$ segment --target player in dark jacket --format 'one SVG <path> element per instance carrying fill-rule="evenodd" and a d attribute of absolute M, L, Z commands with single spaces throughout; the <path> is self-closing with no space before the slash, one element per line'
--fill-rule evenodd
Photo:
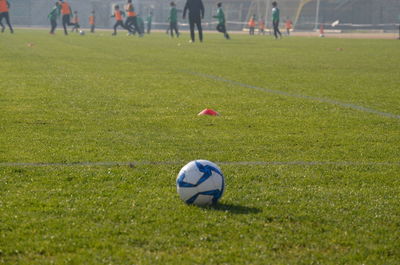
<path fill-rule="evenodd" d="M 190 27 L 191 41 L 194 42 L 195 40 L 195 35 L 194 30 L 195 24 L 197 28 L 199 33 L 199 39 L 202 43 L 203 39 L 203 35 L 201 23 L 201 19 L 204 19 L 204 6 L 202 0 L 187 0 L 187 1 L 184 8 L 183 15 L 183 20 L 184 18 L 185 20 L 187 11 L 189 11 L 189 23 Z"/>

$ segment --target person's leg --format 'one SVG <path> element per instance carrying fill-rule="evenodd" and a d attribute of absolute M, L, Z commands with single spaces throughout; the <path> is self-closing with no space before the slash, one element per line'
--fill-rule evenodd
<path fill-rule="evenodd" d="M 67 27 L 68 21 L 67 19 L 70 17 L 67 15 L 63 15 L 62 18 L 62 22 L 64 30 L 64 34 L 67 35 L 68 35 Z"/>
<path fill-rule="evenodd" d="M 54 34 L 54 32 L 57 26 L 56 19 L 54 19 L 50 21 L 51 23 L 51 29 L 50 34 Z"/>
<path fill-rule="evenodd" d="M 277 35 L 278 33 L 281 38 L 282 35 L 279 29 L 279 21 L 276 21 L 275 26 Z"/>
<path fill-rule="evenodd" d="M 171 21 L 169 26 L 170 30 L 170 36 L 173 37 L 174 37 L 174 33 L 173 33 L 175 28 L 174 25 L 173 21 L 172 23 Z"/>
<path fill-rule="evenodd" d="M 199 35 L 199 39 L 201 43 L 203 40 L 203 34 L 201 22 L 201 18 L 200 17 L 196 19 L 196 24 L 198 31 Z"/>
<path fill-rule="evenodd" d="M 117 29 L 118 25 L 122 22 L 120 21 L 116 21 L 116 22 L 113 27 L 114 31 L 112 35 L 116 35 L 117 33 Z"/>
<path fill-rule="evenodd" d="M 9 28 L 11 33 L 14 33 L 14 31 L 10 22 L 9 14 L 10 13 L 6 12 L 2 14 L 4 14 L 4 17 Z"/>
<path fill-rule="evenodd" d="M 0 13 L 0 25 L 2 29 L 1 30 L 2 34 L 5 30 L 5 27 L 2 22 L 4 16 L 3 13 Z"/>
<path fill-rule="evenodd" d="M 190 31 L 191 41 L 194 42 L 195 42 L 195 35 L 194 30 L 195 22 L 193 18 L 193 16 L 192 18 L 189 14 L 189 23 Z"/>
<path fill-rule="evenodd" d="M 0 13 L 0 22 L 1 32 L 3 33 L 5 31 L 5 27 L 2 23 L 2 21 L 1 23 L 2 17 Z"/>
<path fill-rule="evenodd" d="M 128 31 L 131 35 L 133 32 L 132 23 L 133 25 L 132 17 L 128 17 L 125 22 L 125 27 Z"/>
<path fill-rule="evenodd" d="M 176 21 L 175 23 L 175 32 L 177 37 L 179 37 L 178 23 Z"/>
<path fill-rule="evenodd" d="M 216 28 L 217 31 L 223 33 L 222 29 L 222 25 L 220 24 L 218 24 Z"/>
<path fill-rule="evenodd" d="M 95 25 L 91 25 L 91 33 L 94 33 L 95 31 Z"/>
<path fill-rule="evenodd" d="M 225 24 L 221 25 L 224 26 L 222 28 L 224 35 L 224 36 L 226 39 L 230 39 L 230 37 L 228 33 L 227 32 Z"/>

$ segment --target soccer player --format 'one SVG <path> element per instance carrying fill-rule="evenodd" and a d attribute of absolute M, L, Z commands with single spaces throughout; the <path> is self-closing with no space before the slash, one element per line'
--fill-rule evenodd
<path fill-rule="evenodd" d="M 250 19 L 248 23 L 249 29 L 249 35 L 254 35 L 256 24 L 256 17 L 254 14 Z"/>
<path fill-rule="evenodd" d="M 261 18 L 258 24 L 259 28 L 259 35 L 265 35 L 265 21 L 263 17 L 262 20 Z"/>
<path fill-rule="evenodd" d="M 51 11 L 48 15 L 48 19 L 50 20 L 51 26 L 50 34 L 55 34 L 55 30 L 57 26 L 57 20 L 60 14 L 60 6 L 59 2 L 56 2 L 55 5 Z"/>
<path fill-rule="evenodd" d="M 147 23 L 147 34 L 150 34 L 152 26 L 152 19 L 153 13 L 154 12 L 150 11 L 148 16 L 147 17 L 146 21 Z"/>
<path fill-rule="evenodd" d="M 79 21 L 78 12 L 76 11 L 74 11 L 73 24 L 74 24 L 72 29 L 71 32 L 74 32 L 74 29 L 78 34 L 78 29 L 80 28 Z"/>
<path fill-rule="evenodd" d="M 115 5 L 114 10 L 114 14 L 110 17 L 114 17 L 116 21 L 116 22 L 113 28 L 114 28 L 114 32 L 112 34 L 113 36 L 117 35 L 117 27 L 120 26 L 125 29 L 127 29 L 124 24 L 123 21 L 123 16 L 125 16 L 125 14 L 124 12 L 120 10 L 119 5 Z"/>
<path fill-rule="evenodd" d="M 10 4 L 9 3 L 7 0 L 0 0 L 0 22 L 2 26 L 2 32 L 4 32 L 5 28 L 3 24 L 1 23 L 3 19 L 4 17 L 9 28 L 11 33 L 14 33 L 14 31 L 10 22 L 9 13 Z"/>
<path fill-rule="evenodd" d="M 140 36 L 143 36 L 145 30 L 145 26 L 144 19 L 139 15 L 137 15 L 137 23 Z"/>
<path fill-rule="evenodd" d="M 125 27 L 129 32 L 129 34 L 133 34 L 135 32 L 139 32 L 139 36 L 143 36 L 138 26 L 137 19 L 137 15 L 135 11 L 134 12 L 134 7 L 132 3 L 132 0 L 127 0 L 127 5 L 125 6 L 125 10 L 127 13 L 127 18 L 125 22 Z"/>
<path fill-rule="evenodd" d="M 290 17 L 288 17 L 285 22 L 285 26 L 287 33 L 288 37 L 290 35 L 290 31 L 292 28 L 293 23 L 292 22 L 289 18 Z"/>
<path fill-rule="evenodd" d="M 279 29 L 280 11 L 278 7 L 277 8 L 277 3 L 275 0 L 272 4 L 273 8 L 272 9 L 272 18 L 274 33 L 275 39 L 278 39 L 278 35 L 279 33 L 279 38 L 283 37 Z"/>
<path fill-rule="evenodd" d="M 219 32 L 223 33 L 225 38 L 228 39 L 230 39 L 230 37 L 226 30 L 225 17 L 222 7 L 222 3 L 221 2 L 217 3 L 217 15 L 213 17 L 218 19 L 218 24 L 216 28 L 218 32 Z"/>
<path fill-rule="evenodd" d="M 90 32 L 93 33 L 95 33 L 95 13 L 94 9 L 91 13 L 91 16 L 90 14 L 89 18 Z"/>
<path fill-rule="evenodd" d="M 177 37 L 179 37 L 178 23 L 177 14 L 178 11 L 177 11 L 175 2 L 171 1 L 173 2 L 170 2 L 170 15 L 168 19 L 169 20 L 169 24 L 170 36 L 173 37 L 174 37 L 174 30 Z"/>
<path fill-rule="evenodd" d="M 204 6 L 202 0 L 187 0 L 187 1 L 184 8 L 183 15 L 183 20 L 184 18 L 185 20 L 187 11 L 189 11 L 189 24 L 190 28 L 191 42 L 195 42 L 195 37 L 194 28 L 196 24 L 196 26 L 198 31 L 200 43 L 201 42 L 203 41 L 203 34 L 201 22 L 201 19 L 204 19 Z"/>
<path fill-rule="evenodd" d="M 59 0 L 59 3 L 61 7 L 62 21 L 65 35 L 68 35 L 67 26 L 74 26 L 74 24 L 70 22 L 70 19 L 72 15 L 72 11 L 70 6 L 67 2 L 63 0 Z"/>

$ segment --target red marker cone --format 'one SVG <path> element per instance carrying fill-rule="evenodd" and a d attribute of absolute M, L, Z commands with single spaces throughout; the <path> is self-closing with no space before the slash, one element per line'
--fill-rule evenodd
<path fill-rule="evenodd" d="M 217 116 L 220 114 L 214 110 L 210 109 L 205 109 L 199 113 L 197 114 L 200 115 L 206 115 L 213 116 Z"/>

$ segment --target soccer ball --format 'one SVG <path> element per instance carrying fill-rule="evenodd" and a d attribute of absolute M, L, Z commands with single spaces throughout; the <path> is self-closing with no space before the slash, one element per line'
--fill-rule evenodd
<path fill-rule="evenodd" d="M 177 191 L 181 199 L 188 204 L 192 204 L 200 206 L 204 206 L 214 204 L 215 205 L 222 196 L 224 192 L 224 177 L 219 167 L 215 164 L 206 160 L 196 160 L 188 163 L 181 169 L 176 179 Z"/>
<path fill-rule="evenodd" d="M 81 35 L 85 35 L 85 32 L 82 30 L 80 30 L 79 33 Z"/>

